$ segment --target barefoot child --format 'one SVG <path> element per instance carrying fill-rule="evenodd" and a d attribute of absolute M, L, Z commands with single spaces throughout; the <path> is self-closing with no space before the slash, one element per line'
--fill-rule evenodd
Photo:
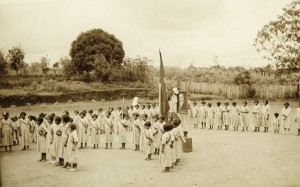
<path fill-rule="evenodd" d="M 84 111 L 82 111 L 81 113 L 80 111 L 79 118 L 77 118 L 77 124 L 79 128 L 78 131 L 79 135 L 78 133 L 78 138 L 81 146 L 79 147 L 82 148 L 83 148 L 83 146 L 86 140 L 86 135 L 88 123 L 85 117 L 86 116 Z"/>
<path fill-rule="evenodd" d="M 3 116 L 3 119 L 1 119 L 0 124 L 1 131 L 0 138 L 2 138 L 2 144 L 5 148 L 5 151 L 7 151 L 7 147 L 9 147 L 9 150 L 12 151 L 11 147 L 13 144 L 13 123 L 9 117 L 9 113 L 5 112 L 4 112 L 2 116 Z"/>
<path fill-rule="evenodd" d="M 127 129 L 129 125 L 129 123 L 126 118 L 126 114 L 122 113 L 120 113 L 120 117 L 118 118 L 120 118 L 118 123 L 118 130 L 117 130 L 119 137 L 119 141 L 121 144 L 121 148 L 119 149 L 124 150 L 125 150 L 125 146 L 127 142 Z"/>
<path fill-rule="evenodd" d="M 214 121 L 215 112 L 213 108 L 212 109 L 212 104 L 210 103 L 209 102 L 206 108 L 206 114 L 207 118 L 206 119 L 206 123 L 209 125 L 209 129 L 213 129 Z"/>
<path fill-rule="evenodd" d="M 98 149 L 100 142 L 100 121 L 98 119 L 96 114 L 93 114 L 92 117 L 91 126 L 90 124 L 91 139 L 91 143 L 94 147 L 93 146 L 94 150 L 97 146 Z"/>
<path fill-rule="evenodd" d="M 226 102 L 225 101 L 224 106 L 222 109 L 222 113 L 223 125 L 225 126 L 225 130 L 229 130 L 230 121 L 230 117 L 229 113 L 230 111 L 230 107 L 228 106 L 229 104 L 230 103 Z"/>
<path fill-rule="evenodd" d="M 51 164 L 56 164 L 56 166 L 59 166 L 61 162 L 61 158 L 59 156 L 59 145 L 61 141 L 61 131 L 62 127 L 61 123 L 61 119 L 58 115 L 57 117 L 55 117 L 53 126 L 52 127 L 52 133 L 50 134 L 53 134 L 52 139 L 50 143 L 53 147 L 51 152 L 52 160 Z M 57 163 L 56 160 L 58 157 L 59 159 L 59 161 Z"/>
<path fill-rule="evenodd" d="M 165 168 L 164 172 L 169 172 L 170 167 L 172 167 L 172 151 L 173 143 L 172 136 L 170 132 L 172 129 L 172 125 L 170 124 L 165 124 L 164 127 L 164 133 L 162 136 L 161 148 L 161 152 L 159 158 L 159 163 Z"/>
<path fill-rule="evenodd" d="M 76 129 L 76 125 L 73 123 L 71 124 L 70 125 L 70 134 L 68 138 L 67 145 L 68 151 L 68 160 L 71 165 L 72 163 L 72 168 L 69 169 L 69 171 L 73 172 L 77 170 L 78 158 L 78 145 L 77 147 L 78 142 L 78 138 Z"/>
<path fill-rule="evenodd" d="M 222 128 L 222 111 L 221 102 L 217 102 L 217 107 L 215 108 L 215 112 L 214 123 L 218 128 L 218 130 L 221 130 Z"/>
<path fill-rule="evenodd" d="M 238 106 L 236 106 L 236 102 L 233 102 L 232 105 L 230 112 L 231 124 L 234 129 L 234 131 L 237 131 L 239 126 L 239 122 L 240 110 Z"/>
<path fill-rule="evenodd" d="M 105 131 L 105 135 L 106 149 L 108 149 L 108 144 L 110 144 L 110 148 L 112 148 L 113 136 L 113 126 L 112 122 L 111 113 L 112 112 L 108 111 L 106 112 L 106 116 L 103 121 L 104 123 Z"/>
<path fill-rule="evenodd" d="M 158 154 L 158 152 L 161 140 L 161 136 L 159 136 L 159 126 L 158 115 L 155 114 L 155 116 L 154 114 L 152 118 L 153 122 L 152 128 L 153 130 L 153 134 L 154 140 L 153 144 L 154 150 L 155 148 L 154 154 Z"/>
<path fill-rule="evenodd" d="M 175 147 L 175 144 L 174 147 L 176 155 L 176 160 L 175 165 L 177 165 L 180 161 L 181 156 L 183 151 L 182 148 L 182 142 L 184 142 L 185 144 L 186 141 L 183 136 L 183 131 L 180 124 L 181 124 L 181 120 L 179 118 L 175 118 L 174 120 L 173 118 L 173 123 L 174 127 L 176 130 L 175 139 L 177 139 L 177 143 Z"/>
<path fill-rule="evenodd" d="M 132 124 L 133 128 L 132 126 L 133 130 L 133 143 L 135 146 L 134 152 L 135 151 L 140 151 L 139 144 L 140 146 L 140 130 L 141 122 L 139 118 L 138 119 L 139 115 L 138 113 L 133 113 L 133 124 L 132 122 L 133 126 Z"/>
<path fill-rule="evenodd" d="M 37 120 L 38 129 L 37 146 L 37 152 L 40 152 L 41 154 L 41 159 L 39 161 L 45 162 L 46 160 L 47 162 L 46 157 L 47 149 L 46 140 L 48 132 L 48 130 L 44 121 L 42 117 L 38 117 Z"/>
<path fill-rule="evenodd" d="M 284 130 L 284 133 L 282 134 L 286 134 L 289 135 L 290 127 L 291 123 L 290 125 L 290 116 L 291 108 L 289 107 L 289 103 L 285 102 L 287 103 L 284 103 L 284 108 L 281 110 L 282 122 Z"/>
<path fill-rule="evenodd" d="M 21 112 L 20 115 L 19 124 L 20 122 L 20 128 L 21 132 L 20 130 L 21 141 L 20 144 L 21 142 L 21 147 L 23 147 L 22 151 L 23 150 L 26 150 L 26 148 L 29 149 L 30 139 L 30 124 L 28 119 L 26 119 L 26 114 L 25 112 Z"/>
<path fill-rule="evenodd" d="M 249 120 L 248 116 L 249 114 L 249 110 L 247 104 L 247 102 L 246 101 L 242 102 L 245 104 L 241 107 L 241 123 L 243 127 L 243 130 L 242 131 L 246 130 L 247 131 L 248 131 L 249 125 Z"/>
<path fill-rule="evenodd" d="M 140 134 L 141 132 L 140 141 L 140 149 L 142 150 L 139 150 L 143 153 L 145 153 L 145 135 L 144 137 L 145 126 L 144 126 L 147 121 L 148 116 L 146 115 L 148 114 L 143 114 L 141 115 L 141 119 Z"/>
<path fill-rule="evenodd" d="M 65 165 L 61 167 L 64 168 L 70 169 L 71 167 L 71 165 L 69 161 L 68 152 L 67 144 L 69 135 L 70 135 L 70 124 L 73 119 L 68 116 L 70 115 L 62 115 L 62 134 L 61 147 L 62 155 L 62 159 L 63 159 L 62 163 L 65 162 Z M 78 135 L 78 126 L 76 126 L 76 127 L 77 137 Z"/>
<path fill-rule="evenodd" d="M 279 115 L 280 114 L 276 113 L 274 114 L 274 118 L 275 116 L 273 124 L 274 128 L 274 133 L 279 133 L 280 127 L 280 122 Z"/>
<path fill-rule="evenodd" d="M 151 128 L 149 127 L 151 127 L 151 123 L 150 121 L 146 121 L 144 125 L 145 129 L 144 130 L 144 135 L 145 147 L 144 151 L 145 149 L 145 154 L 147 154 L 148 155 L 146 159 L 144 160 L 151 160 L 151 157 L 153 149 L 153 140 L 154 142 L 153 132 Z"/>

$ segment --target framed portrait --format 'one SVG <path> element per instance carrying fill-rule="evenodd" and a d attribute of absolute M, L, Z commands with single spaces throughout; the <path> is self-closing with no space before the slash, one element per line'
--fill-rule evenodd
<path fill-rule="evenodd" d="M 186 91 L 179 91 L 178 98 L 178 107 L 177 109 L 178 113 L 187 113 L 188 111 L 188 92 Z"/>

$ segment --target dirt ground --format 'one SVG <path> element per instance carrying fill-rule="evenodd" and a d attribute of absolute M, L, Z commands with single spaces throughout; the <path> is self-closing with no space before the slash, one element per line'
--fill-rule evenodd
<path fill-rule="evenodd" d="M 133 151 L 131 133 L 128 134 L 127 150 L 119 150 L 118 137 L 114 137 L 113 149 L 107 150 L 104 149 L 104 136 L 101 137 L 101 145 L 99 149 L 92 149 L 90 144 L 88 148 L 80 149 L 79 168 L 78 172 L 69 172 L 66 170 L 48 163 L 36 162 L 40 158 L 40 154 L 36 152 L 36 145 L 32 144 L 31 149 L 23 152 L 19 146 L 13 146 L 13 152 L 4 152 L 4 148 L 0 148 L 1 186 L 13 186 L 11 187 L 26 186 L 34 187 L 37 186 L 240 186 L 300 186 L 300 137 L 296 135 L 297 127 L 292 125 L 291 135 L 285 135 L 269 133 L 254 133 L 252 128 L 247 132 L 223 131 L 203 129 L 195 129 L 188 127 L 189 131 L 188 136 L 193 139 L 193 152 L 189 153 L 184 153 L 181 163 L 169 173 L 162 173 L 163 168 L 158 163 L 158 156 L 153 156 L 153 161 L 144 161 L 146 155 Z M 29 114 L 37 114 L 41 112 L 50 113 L 54 112 L 59 113 L 65 110 L 73 111 L 75 109 L 98 109 L 100 106 L 107 110 L 108 106 L 116 107 L 122 103 L 118 101 L 107 103 L 77 103 L 13 108 L 4 110 L 16 115 L 21 111 L 25 111 Z M 283 102 L 271 102 L 271 113 L 279 112 L 283 105 Z M 294 118 L 296 102 L 291 102 L 292 110 L 292 119 Z M 249 101 L 251 107 L 253 103 Z"/>

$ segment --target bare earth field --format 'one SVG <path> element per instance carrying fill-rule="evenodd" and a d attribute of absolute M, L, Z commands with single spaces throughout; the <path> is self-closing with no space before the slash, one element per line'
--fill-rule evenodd
<path fill-rule="evenodd" d="M 123 151 L 119 150 L 118 137 L 114 138 L 115 142 L 112 150 L 105 150 L 104 147 L 103 135 L 101 139 L 102 142 L 99 149 L 92 149 L 90 144 L 89 148 L 80 149 L 79 170 L 73 173 L 61 168 L 48 163 L 36 162 L 40 158 L 40 154 L 36 152 L 35 144 L 31 145 L 31 150 L 22 152 L 20 146 L 13 146 L 13 152 L 4 152 L 4 148 L 0 148 L 1 186 L 10 186 L 14 187 L 23 186 L 27 186 L 31 187 L 38 186 L 239 186 L 300 186 L 300 137 L 296 136 L 297 128 L 292 122 L 292 135 L 273 134 L 273 129 L 268 133 L 253 133 L 253 127 L 247 132 L 220 131 L 216 130 L 200 129 L 194 129 L 187 127 L 190 130 L 188 136 L 193 138 L 193 152 L 189 153 L 184 153 L 181 163 L 169 173 L 162 173 L 163 168 L 158 163 L 158 156 L 153 156 L 153 161 L 144 161 L 145 155 L 138 152 L 134 152 L 132 146 L 131 133 L 128 134 L 128 140 L 127 149 Z M 36 114 L 43 112 L 48 114 L 55 112 L 58 114 L 65 110 L 73 111 L 75 109 L 81 110 L 86 109 L 92 109 L 96 110 L 100 107 L 106 109 L 110 106 L 117 106 L 121 105 L 121 101 L 106 103 L 77 103 L 13 108 L 5 109 L 13 115 L 17 115 L 20 111 L 25 111 L 29 114 Z M 283 102 L 271 102 L 271 113 L 279 112 L 283 106 Z M 296 102 L 291 102 L 293 122 L 295 112 Z M 211 103 L 217 103 L 214 99 Z M 249 101 L 251 107 L 253 102 Z M 125 103 L 129 104 L 130 100 Z"/>

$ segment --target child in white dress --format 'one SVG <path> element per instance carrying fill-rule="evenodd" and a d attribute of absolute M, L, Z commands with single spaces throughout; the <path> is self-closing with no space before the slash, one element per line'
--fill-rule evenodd
<path fill-rule="evenodd" d="M 274 125 L 274 133 L 279 133 L 280 127 L 280 120 L 279 115 L 280 114 L 276 113 L 274 115 L 273 127 Z"/>
<path fill-rule="evenodd" d="M 92 117 L 92 121 L 90 123 L 91 140 L 91 145 L 92 143 L 94 150 L 97 146 L 98 149 L 100 142 L 100 121 L 98 119 L 96 114 L 93 114 Z"/>
<path fill-rule="evenodd" d="M 153 140 L 154 142 L 153 132 L 151 127 L 151 123 L 150 121 L 146 121 L 144 125 L 145 129 L 144 130 L 144 136 L 145 146 L 144 150 L 146 155 L 147 153 L 147 158 L 144 160 L 151 160 L 151 158 L 153 147 Z"/>
<path fill-rule="evenodd" d="M 174 125 L 169 124 L 165 124 L 164 127 L 164 134 L 162 135 L 161 148 L 159 158 L 159 163 L 165 168 L 164 172 L 169 172 L 169 170 L 172 166 L 172 151 L 174 140 L 172 137 L 171 133 L 172 127 Z"/>

